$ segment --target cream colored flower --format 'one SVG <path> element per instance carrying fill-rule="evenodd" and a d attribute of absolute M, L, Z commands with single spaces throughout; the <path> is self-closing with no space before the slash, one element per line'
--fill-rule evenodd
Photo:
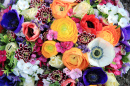
<path fill-rule="evenodd" d="M 75 2 L 77 0 L 61 0 L 64 1 L 71 2 Z"/>
<path fill-rule="evenodd" d="M 113 73 L 107 73 L 108 79 L 106 83 L 105 82 L 105 86 L 119 86 L 119 84 L 116 79 Z"/>
<path fill-rule="evenodd" d="M 24 18 L 31 19 L 35 19 L 35 15 L 37 14 L 37 10 L 39 9 L 36 8 L 30 8 L 32 9 L 27 9 L 22 11 L 21 14 L 22 15 L 24 15 Z"/>
<path fill-rule="evenodd" d="M 91 6 L 90 4 L 89 4 L 85 1 L 84 1 L 80 3 L 73 8 L 73 10 L 75 14 L 76 17 L 78 17 L 82 18 L 89 10 Z"/>
<path fill-rule="evenodd" d="M 31 77 L 30 78 L 26 79 L 29 80 L 27 81 L 25 79 L 24 86 L 35 86 L 34 82 L 35 83 L 35 81 L 34 78 Z M 29 81 L 29 82 L 28 81 Z"/>
<path fill-rule="evenodd" d="M 59 55 L 57 56 L 50 57 L 50 59 L 49 63 L 52 67 L 59 68 L 63 68 L 64 67 L 61 56 Z"/>

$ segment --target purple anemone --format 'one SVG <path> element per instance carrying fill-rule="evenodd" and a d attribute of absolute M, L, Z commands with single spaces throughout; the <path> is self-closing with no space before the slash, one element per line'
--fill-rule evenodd
<path fill-rule="evenodd" d="M 84 71 L 83 77 L 83 81 L 85 85 L 91 85 L 100 84 L 104 84 L 107 80 L 108 79 L 107 75 L 103 70 L 102 68 L 98 67 L 92 67 Z"/>
<path fill-rule="evenodd" d="M 130 52 L 130 33 L 129 35 L 130 31 L 130 23 L 129 25 L 121 29 L 122 31 L 122 40 L 119 42 L 125 45 L 126 46 L 125 50 L 127 51 L 125 52 Z"/>
<path fill-rule="evenodd" d="M 13 10 L 9 10 L 8 12 L 3 15 L 1 23 L 1 26 L 6 29 L 9 30 L 13 31 L 14 33 L 18 33 L 21 29 L 22 28 L 22 24 L 24 21 L 24 17 L 22 16 L 20 17 L 16 10 L 12 9 Z"/>

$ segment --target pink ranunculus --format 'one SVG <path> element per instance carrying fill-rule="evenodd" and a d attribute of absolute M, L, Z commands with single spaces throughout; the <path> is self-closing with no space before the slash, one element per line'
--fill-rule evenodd
<path fill-rule="evenodd" d="M 69 68 L 64 68 L 63 70 L 63 74 L 64 72 L 66 75 L 70 75 L 69 74 L 71 70 L 67 69 Z"/>
<path fill-rule="evenodd" d="M 61 86 L 66 86 L 71 83 L 71 85 L 69 86 L 77 86 L 75 84 L 76 82 L 72 79 L 70 78 L 61 83 Z"/>
<path fill-rule="evenodd" d="M 38 38 L 40 33 L 40 29 L 35 25 L 35 23 L 28 22 L 24 22 L 22 25 L 23 34 L 25 35 L 27 40 L 30 41 L 34 41 Z"/>

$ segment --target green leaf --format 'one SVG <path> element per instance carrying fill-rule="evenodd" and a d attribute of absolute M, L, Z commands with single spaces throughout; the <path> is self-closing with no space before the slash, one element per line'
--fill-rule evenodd
<path fill-rule="evenodd" d="M 115 65 L 116 63 L 117 62 L 113 62 L 111 63 Z"/>
<path fill-rule="evenodd" d="M 129 51 L 128 53 L 125 54 L 127 55 L 122 56 L 122 61 L 127 63 L 128 62 L 129 62 L 128 56 L 130 53 Z"/>
<path fill-rule="evenodd" d="M 92 6 L 91 6 L 88 12 L 89 15 L 94 14 L 94 11 Z"/>
<path fill-rule="evenodd" d="M 6 9 L 4 5 L 1 3 L 0 4 L 0 8 Z"/>
<path fill-rule="evenodd" d="M 4 50 L 5 49 L 5 45 L 3 46 L 0 45 L 0 50 Z"/>
<path fill-rule="evenodd" d="M 90 4 L 90 0 L 86 0 L 87 3 Z"/>
<path fill-rule="evenodd" d="M 123 16 L 119 13 L 118 14 L 118 23 Z"/>
<path fill-rule="evenodd" d="M 48 85 L 51 86 L 60 86 L 59 82 L 57 80 L 55 83 Z"/>

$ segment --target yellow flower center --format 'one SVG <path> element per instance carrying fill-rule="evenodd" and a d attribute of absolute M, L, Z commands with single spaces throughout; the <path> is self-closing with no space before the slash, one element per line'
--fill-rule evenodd
<path fill-rule="evenodd" d="M 50 44 L 46 44 L 45 49 L 46 52 L 53 52 L 55 47 L 54 45 Z"/>

